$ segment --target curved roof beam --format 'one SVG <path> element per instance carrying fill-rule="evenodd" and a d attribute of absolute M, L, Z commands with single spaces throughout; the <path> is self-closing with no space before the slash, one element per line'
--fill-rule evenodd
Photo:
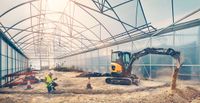
<path fill-rule="evenodd" d="M 4 16 L 4 15 L 13 10 L 17 8 L 26 4 L 31 3 L 36 1 L 40 1 L 38 0 L 32 0 L 19 4 L 8 10 L 2 14 L 1 15 L 0 17 Z M 108 30 L 98 19 L 93 16 L 94 15 L 88 14 L 91 16 L 100 24 L 102 25 L 105 30 L 109 33 L 112 38 L 116 41 L 112 34 L 108 31 Z M 64 12 L 63 14 L 65 14 Z M 70 18 L 72 18 L 71 16 Z M 84 11 L 85 11 L 85 10 L 84 9 Z M 96 36 L 96 35 L 95 34 L 95 36 Z M 97 35 L 97 37 L 98 37 L 98 36 Z M 100 38 L 100 40 L 101 40 L 101 39 Z M 102 40 L 102 42 L 103 42 L 103 41 Z"/>
<path fill-rule="evenodd" d="M 25 44 L 31 40 L 33 40 L 33 38 L 35 38 L 39 36 L 37 35 L 33 36 L 29 38 L 28 38 L 19 44 L 20 47 L 22 45 Z M 69 44 L 69 43 L 63 40 L 61 40 L 59 41 L 64 42 L 64 44 Z M 80 48 L 82 47 L 76 46 L 79 48 Z M 60 36 L 56 35 L 57 36 L 59 37 Z M 46 36 L 45 34 L 44 36 Z M 50 38 L 52 38 L 51 36 Z M 47 40 L 46 38 L 45 40 Z M 55 40 L 56 40 L 56 39 L 55 38 Z M 34 42 L 35 41 L 33 41 L 33 42 Z M 73 42 L 73 44 L 74 44 L 74 43 Z"/>
<path fill-rule="evenodd" d="M 4 12 L 4 13 L 0 15 L 0 18 L 4 16 L 4 15 L 17 8 L 26 4 L 31 3 L 36 1 L 40 1 L 38 0 L 31 0 L 26 2 L 25 2 L 17 5 Z"/>
<path fill-rule="evenodd" d="M 45 24 L 46 23 L 38 23 L 38 24 L 30 26 L 24 29 L 23 29 L 17 33 L 12 36 L 11 39 L 13 39 L 20 34 L 25 31 L 27 31 L 27 30 L 32 28 L 38 26 Z M 48 24 L 47 22 L 46 24 Z M 23 38 L 23 37 L 22 36 L 22 38 Z"/>
<path fill-rule="evenodd" d="M 36 17 L 43 15 L 50 14 L 54 14 L 58 13 L 59 14 L 63 14 L 70 17 L 71 18 L 70 16 L 65 13 L 59 12 L 53 12 L 51 13 L 45 13 L 32 16 L 29 17 L 21 20 L 16 23 L 10 27 L 6 30 L 3 32 L 6 33 L 7 32 L 12 28 L 21 23 L 25 21 L 33 18 Z M 75 19 L 73 17 L 72 19 L 79 23 L 83 26 L 85 27 L 87 27 Z M 93 46 L 95 46 L 89 39 L 82 35 L 82 36 L 88 40 Z M 79 34 L 82 34 L 78 32 L 76 32 Z M 91 31 L 90 29 L 89 31 Z M 74 29 L 74 31 L 75 31 L 75 30 Z M 96 34 L 95 33 L 95 35 L 96 35 Z"/>
<path fill-rule="evenodd" d="M 31 40 L 33 38 L 39 36 L 37 35 L 35 36 L 33 36 L 29 38 L 24 40 L 24 41 L 19 44 L 21 44 L 28 42 L 27 40 Z M 81 48 L 79 45 L 71 41 L 76 47 Z M 42 33 L 46 35 L 49 34 L 51 33 L 49 33 Z M 69 39 L 65 38 L 66 39 L 69 41 Z M 32 34 L 34 33 L 30 33 L 30 35 Z M 26 36 L 26 38 L 28 37 L 30 36 Z M 59 35 L 54 35 L 57 36 Z M 19 41 L 17 42 L 19 43 Z M 29 35 L 29 34 L 28 33 L 28 35 Z"/>
<path fill-rule="evenodd" d="M 32 32 L 28 34 L 24 34 L 24 36 L 16 41 L 15 43 L 17 43 L 26 38 L 30 36 L 35 33 L 42 33 L 46 35 L 49 35 L 53 33 L 49 32 L 40 32 L 43 30 L 39 30 Z M 75 40 L 76 39 L 78 39 L 87 40 L 87 39 L 79 37 L 74 37 L 62 35 L 61 36 L 57 34 L 55 35 L 54 33 L 55 36 L 59 36 L 69 40 L 68 38 L 71 38 Z M 100 42 L 98 40 L 94 40 L 90 39 L 91 41 Z"/>
<path fill-rule="evenodd" d="M 79 34 L 85 38 L 86 40 L 87 38 L 87 42 L 88 41 L 94 46 L 95 46 L 91 41 L 91 40 L 84 36 L 82 33 L 89 30 L 90 31 L 92 32 L 92 34 L 96 36 L 97 38 L 98 36 L 92 31 L 90 29 L 94 27 L 89 28 L 80 22 L 73 18 L 71 18 L 86 28 L 86 30 L 82 31 L 78 31 L 74 29 L 72 30 L 74 31 L 78 34 L 73 35 L 75 36 Z M 70 28 L 70 26 L 65 24 L 65 23 L 60 22 L 51 20 L 49 19 L 44 19 L 47 20 L 59 23 L 59 24 L 63 24 L 62 25 L 67 27 Z M 98 38 L 100 42 L 101 41 L 103 43 L 105 42 L 99 38 Z M 68 15 L 64 13 L 64 15 L 68 16 Z M 58 12 L 61 13 L 63 12 Z M 70 35 L 69 33 L 68 35 Z"/>
<path fill-rule="evenodd" d="M 16 43 L 17 43 L 26 38 L 30 36 L 35 33 L 42 33 L 46 35 L 49 35 L 53 33 L 51 33 L 39 32 L 42 30 L 37 30 L 39 31 L 36 31 L 32 33 L 27 34 L 15 42 Z M 55 36 L 59 36 L 64 38 L 68 40 L 69 41 L 68 37 L 72 38 L 70 36 L 66 36 L 54 35 Z M 74 40 L 78 39 L 82 39 L 85 40 L 87 39 L 77 37 L 73 37 Z M 95 41 L 97 40 L 93 40 L 91 41 Z M 75 44 L 74 42 L 73 44 Z M 78 45 L 77 46 L 78 48 Z"/>
<path fill-rule="evenodd" d="M 58 12 L 44 13 L 40 14 L 28 17 L 28 18 L 23 19 L 20 21 L 19 21 L 10 27 L 8 29 L 4 31 L 4 33 L 8 32 L 10 29 L 21 23 L 25 21 L 33 18 L 36 17 L 43 15 L 52 14 L 58 14 L 56 13 L 61 14 L 62 14 L 69 17 L 75 21 L 80 24 L 84 27 L 85 27 L 85 29 L 89 30 L 91 33 L 101 41 L 102 41 L 102 43 L 104 42 L 100 39 L 102 38 L 100 38 L 91 30 L 86 26 L 79 21 L 66 14 L 67 13 L 60 12 L 56 11 Z M 64 24 L 62 23 L 58 22 L 61 24 Z M 14 34 L 14 36 L 15 36 L 15 35 Z"/>
<path fill-rule="evenodd" d="M 33 41 L 30 42 L 26 44 L 28 45 L 22 46 L 22 49 L 24 50 L 31 47 L 31 45 L 35 45 L 31 42 Z M 66 44 L 65 46 L 62 42 L 62 46 L 65 47 L 63 48 L 69 52 L 71 51 L 68 47 Z M 37 40 L 33 40 L 36 41 L 38 43 L 39 43 L 43 42 L 39 39 L 35 39 Z M 53 38 L 51 39 L 45 39 L 48 40 L 53 40 Z M 60 42 L 56 41 L 54 41 L 58 43 Z M 46 45 L 48 45 L 47 43 Z"/>
<path fill-rule="evenodd" d="M 44 14 L 36 14 L 38 15 L 31 16 L 21 20 L 14 24 L 3 32 L 5 33 L 9 31 L 9 30 L 19 24 L 24 22 L 25 21 L 33 18 L 36 17 L 43 15 L 46 15 Z"/>
<path fill-rule="evenodd" d="M 34 46 L 32 45 L 29 46 L 25 48 L 25 50 L 29 50 L 31 46 L 32 47 Z M 69 52 L 69 53 L 66 54 L 69 54 L 71 51 L 67 50 L 66 50 L 65 48 L 63 49 Z M 49 46 L 47 44 L 43 44 L 45 46 Z M 30 54 L 26 52 L 24 52 L 27 54 Z M 64 54 L 63 52 L 62 54 Z"/>
<path fill-rule="evenodd" d="M 39 23 L 35 25 L 33 25 L 24 29 L 23 29 L 19 32 L 14 35 L 11 39 L 13 39 L 20 34 L 25 31 L 26 31 L 31 28 L 45 24 L 53 23 L 57 23 L 61 24 L 66 27 L 68 27 L 66 24 L 58 22 L 59 21 L 55 21 L 51 20 L 51 21 L 44 23 Z M 41 33 L 39 32 L 38 32 L 39 30 L 36 32 L 31 32 L 34 33 Z M 22 39 L 28 35 L 23 36 L 21 37 Z M 72 38 L 76 38 L 77 37 L 71 36 Z M 90 39 L 88 40 L 94 41 L 96 40 L 92 40 Z M 82 39 L 84 39 L 83 37 Z M 68 35 L 69 35 L 69 34 L 68 33 Z M 87 40 L 87 39 L 86 38 L 86 40 Z M 19 41 L 19 40 L 18 39 L 18 41 Z M 16 42 L 17 42 L 17 41 L 16 40 Z"/>
<path fill-rule="evenodd" d="M 20 41 L 25 38 L 29 36 L 32 36 L 30 35 L 35 33 L 30 33 L 24 36 L 19 40 L 17 41 Z M 88 46 L 81 42 L 80 39 L 72 39 L 78 41 L 79 42 L 87 48 L 88 48 Z M 64 39 L 66 39 L 74 44 L 78 47 L 80 48 L 79 45 L 71 41 L 67 38 Z M 70 35 L 64 31 L 60 29 L 57 29 L 58 30 L 68 35 Z M 54 29 L 56 28 L 46 28 L 43 30 Z M 43 32 L 39 32 L 42 30 L 39 30 L 35 32 L 41 33 Z M 42 33 L 45 34 L 51 34 L 49 33 Z M 86 40 L 87 40 L 87 39 L 86 38 Z M 17 43 L 17 42 L 16 41 L 16 43 Z"/>
<path fill-rule="evenodd" d="M 83 43 L 79 40 L 77 39 L 73 39 L 78 41 L 87 48 L 90 48 L 88 46 Z M 69 34 L 67 33 L 61 29 L 56 29 L 58 30 L 66 34 Z M 47 28 L 44 30 L 49 29 L 54 29 L 56 28 Z M 80 48 L 78 45 L 79 44 L 73 43 L 74 44 Z M 24 43 L 28 42 L 27 41 L 27 39 L 23 41 L 26 41 Z M 28 38 L 31 39 L 32 39 L 32 37 Z M 69 38 L 68 41 L 70 41 Z M 67 38 L 66 37 L 66 39 L 67 39 Z M 72 41 L 71 40 L 71 42 L 72 42 Z"/>
<path fill-rule="evenodd" d="M 69 27 L 64 23 L 62 23 L 57 21 L 49 20 L 49 22 L 45 23 L 39 23 L 35 25 L 33 25 L 21 30 L 21 31 L 15 34 L 10 38 L 13 39 L 17 36 L 23 32 L 24 32 L 31 28 L 45 24 L 54 23 L 56 23 L 61 24 L 66 27 Z M 82 31 L 80 32 L 83 32 L 88 31 L 86 30 Z M 94 28 L 92 27 L 88 29 Z M 76 38 L 74 36 L 71 37 Z M 94 41 L 96 40 L 91 40 L 93 41 Z M 79 31 L 76 31 L 76 33 L 77 32 Z M 72 30 L 74 31 L 76 30 Z M 88 39 L 90 40 L 92 39 Z M 55 25 L 56 24 L 54 24 L 54 25 Z M 31 31 L 30 30 L 30 32 L 31 32 Z M 81 33 L 79 33 L 79 34 L 80 34 Z M 22 36 L 22 38 L 23 38 L 23 37 Z M 77 33 L 77 34 L 78 34 L 78 33 Z"/>

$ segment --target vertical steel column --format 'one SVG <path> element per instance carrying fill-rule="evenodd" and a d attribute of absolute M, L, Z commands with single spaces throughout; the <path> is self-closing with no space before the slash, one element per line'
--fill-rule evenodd
<path fill-rule="evenodd" d="M 134 46 L 134 42 L 132 40 L 131 42 L 131 53 L 135 52 L 134 51 L 133 46 Z"/>
<path fill-rule="evenodd" d="M 2 87 L 2 39 L 0 35 L 0 87 Z"/>
<path fill-rule="evenodd" d="M 200 64 L 200 51 L 199 53 L 200 49 L 200 46 L 199 48 L 200 42 L 200 26 L 198 26 L 197 39 L 197 47 L 198 45 L 197 50 L 196 54 L 197 53 L 196 59 L 198 64 Z M 200 81 L 200 70 L 196 70 L 192 72 L 197 72 L 199 75 L 197 78 L 198 81 Z"/>
<path fill-rule="evenodd" d="M 81 69 L 81 59 L 80 54 L 76 57 L 79 59 L 77 59 L 80 71 Z M 71 57 L 68 57 L 68 61 L 69 59 Z"/>
<path fill-rule="evenodd" d="M 15 72 L 19 72 L 17 70 L 17 54 L 15 50 Z"/>
<path fill-rule="evenodd" d="M 87 64 L 87 60 L 86 56 L 87 58 L 87 53 L 84 53 L 84 61 L 85 67 L 87 70 L 88 72 L 89 70 L 90 69 L 86 67 L 89 66 Z"/>
<path fill-rule="evenodd" d="M 140 6 L 143 16 L 145 20 L 146 25 L 148 25 L 147 21 L 143 8 L 142 4 L 140 0 L 138 0 L 138 2 Z M 148 31 L 150 31 L 149 27 L 148 26 Z"/>
<path fill-rule="evenodd" d="M 172 21 L 174 24 L 174 2 L 175 1 L 171 0 L 172 12 Z"/>
<path fill-rule="evenodd" d="M 84 58 L 84 54 L 81 54 L 81 58 L 82 70 L 85 70 L 85 63 Z M 72 57 L 71 56 L 71 58 L 72 58 Z"/>
<path fill-rule="evenodd" d="M 85 55 L 85 68 L 89 69 L 87 70 L 90 71 L 90 68 L 88 66 L 88 54 L 87 53 L 89 52 L 85 53 L 84 57 Z"/>
<path fill-rule="evenodd" d="M 100 63 L 99 52 L 99 48 L 98 51 L 98 72 L 101 73 L 100 67 Z"/>
<path fill-rule="evenodd" d="M 19 53 L 17 53 L 18 57 L 18 71 L 21 72 L 20 60 L 20 56 Z"/>
<path fill-rule="evenodd" d="M 22 55 L 21 56 L 21 60 L 20 58 L 21 62 L 21 69 L 23 72 L 24 68 L 23 63 L 24 59 Z"/>
<path fill-rule="evenodd" d="M 18 52 L 17 55 L 18 59 L 17 57 L 18 65 L 18 71 L 21 72 L 20 65 L 20 56 Z"/>
<path fill-rule="evenodd" d="M 152 70 L 152 61 L 151 63 L 152 59 L 152 55 L 150 53 L 150 66 L 149 75 L 149 79 L 152 79 L 152 72 L 151 74 Z M 150 37 L 150 48 L 152 48 L 152 37 Z"/>
<path fill-rule="evenodd" d="M 6 47 L 6 59 L 7 57 L 6 61 L 7 65 L 6 64 L 7 68 L 6 71 L 7 69 L 7 74 L 5 75 L 8 75 L 8 68 L 9 70 L 8 65 L 8 44 L 6 43 L 7 44 Z M 6 77 L 5 81 L 6 80 L 5 84 L 6 83 L 8 83 L 8 78 L 10 77 Z"/>
<path fill-rule="evenodd" d="M 41 51 L 41 47 L 40 49 L 40 68 L 42 71 L 42 64 Z"/>
<path fill-rule="evenodd" d="M 20 55 L 20 67 L 22 72 L 23 70 L 23 64 L 22 66 L 23 60 L 22 55 Z"/>
<path fill-rule="evenodd" d="M 174 22 L 174 2 L 175 1 L 171 0 L 171 6 L 172 10 L 171 8 L 172 12 L 172 23 L 174 24 L 175 20 Z M 173 48 L 175 48 L 175 33 L 177 32 L 173 31 L 173 42 L 172 40 L 173 44 Z M 175 69 L 175 66 L 174 61 L 176 60 L 172 59 L 173 64 L 172 62 L 173 68 L 172 66 L 174 72 Z M 175 25 L 173 25 L 173 26 L 174 26 Z M 172 27 L 172 29 L 173 29 L 173 28 Z"/>
<path fill-rule="evenodd" d="M 10 56 L 11 62 L 11 73 L 13 73 L 13 48 L 11 48 L 11 58 Z M 11 82 L 13 80 L 13 76 L 11 76 Z"/>
<path fill-rule="evenodd" d="M 19 54 L 18 52 L 17 55 L 18 59 L 17 57 L 18 65 L 18 71 L 20 72 L 21 71 L 20 68 L 20 61 L 19 57 L 20 59 Z"/>
<path fill-rule="evenodd" d="M 20 56 L 22 55 L 18 54 L 18 58 L 19 68 L 20 73 L 22 69 L 21 68 L 21 57 Z"/>
<path fill-rule="evenodd" d="M 26 66 L 28 69 L 29 63 L 29 62 L 27 58 L 26 59 Z M 31 65 L 33 64 L 30 64 L 30 66 Z M 31 67 L 32 67 L 33 66 L 31 66 Z"/>
<path fill-rule="evenodd" d="M 117 50 L 119 50 L 119 43 L 117 46 Z"/>
<path fill-rule="evenodd" d="M 50 69 L 50 55 L 49 55 L 49 52 L 50 52 L 50 47 L 48 46 L 48 67 Z M 64 60 L 65 61 L 65 60 Z M 65 63 L 65 62 L 64 62 Z"/>
<path fill-rule="evenodd" d="M 136 8 L 136 12 L 135 15 L 136 13 L 135 18 L 135 27 L 137 27 L 137 21 L 138 17 L 137 19 L 138 11 L 138 6 L 139 0 L 137 0 Z"/>
<path fill-rule="evenodd" d="M 108 59 L 107 57 L 107 67 L 106 65 L 107 68 L 106 73 L 109 73 L 109 65 L 110 67 L 109 61 L 110 56 L 108 54 L 108 46 L 106 49 L 106 56 L 109 57 Z"/>
<path fill-rule="evenodd" d="M 42 69 L 42 64 L 41 51 L 41 44 L 42 40 L 39 41 L 41 41 L 40 44 L 39 48 L 40 48 L 39 52 L 40 50 L 40 55 L 39 53 L 40 57 L 40 69 Z M 40 7 L 39 10 L 39 14 L 43 13 L 42 12 L 42 0 L 39 2 Z M 42 38 L 42 34 L 40 32 L 40 36 L 39 34 L 38 37 L 40 39 Z M 41 15 L 40 15 L 39 19 L 40 20 L 38 21 L 40 25 L 41 21 Z M 41 30 L 41 24 L 39 27 L 39 30 Z M 42 32 L 44 31 L 40 31 Z"/>
<path fill-rule="evenodd" d="M 199 54 L 200 49 L 199 44 L 200 46 L 200 27 L 199 25 L 197 35 L 197 39 L 198 51 L 197 50 L 198 55 L 196 60 L 198 60 L 198 64 L 200 64 L 200 52 Z"/>
<path fill-rule="evenodd" d="M 91 71 L 92 72 L 94 72 L 93 63 L 92 51 L 91 53 L 90 51 L 90 57 L 91 65 L 90 63 Z"/>

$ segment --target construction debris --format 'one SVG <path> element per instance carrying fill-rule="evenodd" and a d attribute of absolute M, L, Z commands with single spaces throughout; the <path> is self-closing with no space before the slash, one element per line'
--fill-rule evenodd
<path fill-rule="evenodd" d="M 68 72 L 84 72 L 82 70 L 78 69 L 77 69 L 74 67 L 58 67 L 54 68 L 55 71 Z"/>
<path fill-rule="evenodd" d="M 39 79 L 34 76 L 38 73 L 36 72 L 31 70 L 27 70 L 27 71 L 20 72 L 12 74 L 6 75 L 8 77 L 12 77 L 16 78 L 12 81 L 3 85 L 3 87 L 8 87 L 12 88 L 13 86 L 22 85 L 27 85 L 29 81 L 31 85 L 32 84 L 41 82 L 40 81 Z"/>
<path fill-rule="evenodd" d="M 104 77 L 111 76 L 111 74 L 109 73 L 105 73 L 91 72 L 82 72 L 82 73 L 76 76 L 77 77 Z"/>

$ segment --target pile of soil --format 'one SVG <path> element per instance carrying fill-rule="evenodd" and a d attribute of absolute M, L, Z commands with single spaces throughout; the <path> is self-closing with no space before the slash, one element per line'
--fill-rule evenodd
<path fill-rule="evenodd" d="M 187 103 L 191 102 L 197 98 L 198 97 L 200 97 L 200 91 L 197 90 L 191 87 L 186 87 L 184 88 L 175 90 L 173 94 L 172 94 L 170 90 L 167 90 L 160 93 L 152 94 L 151 96 L 147 97 L 140 98 L 140 101 L 144 103 L 162 103 L 160 102 L 167 103 Z"/>
<path fill-rule="evenodd" d="M 77 77 L 107 77 L 112 75 L 109 73 L 105 73 L 91 72 L 82 72 L 82 73 L 76 76 Z"/>
<path fill-rule="evenodd" d="M 186 87 L 183 89 L 177 89 L 175 90 L 175 94 L 177 94 L 183 98 L 184 99 L 188 101 L 192 101 L 194 99 L 198 97 L 200 97 L 200 91 L 192 87 Z"/>
<path fill-rule="evenodd" d="M 83 72 L 83 70 L 77 69 L 73 67 L 58 67 L 54 68 L 55 71 L 66 72 Z"/>

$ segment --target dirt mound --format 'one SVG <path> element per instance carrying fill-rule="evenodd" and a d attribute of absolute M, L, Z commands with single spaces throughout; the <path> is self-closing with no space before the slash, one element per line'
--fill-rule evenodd
<path fill-rule="evenodd" d="M 191 87 L 186 87 L 184 88 L 175 90 L 173 94 L 170 94 L 172 93 L 168 90 L 155 94 L 150 95 L 152 96 L 144 97 L 141 98 L 137 101 L 140 101 L 144 103 L 187 103 L 192 101 L 200 96 L 200 91 L 197 90 Z"/>
<path fill-rule="evenodd" d="M 183 98 L 189 101 L 190 101 L 200 96 L 200 91 L 197 90 L 191 87 L 187 87 L 183 89 L 178 89 L 174 92 Z"/>
<path fill-rule="evenodd" d="M 58 67 L 53 69 L 56 71 L 65 72 L 83 72 L 83 70 L 77 69 L 73 67 Z"/>
<path fill-rule="evenodd" d="M 82 72 L 82 73 L 76 76 L 77 77 L 107 77 L 112 75 L 109 73 L 105 73 L 91 72 Z"/>

